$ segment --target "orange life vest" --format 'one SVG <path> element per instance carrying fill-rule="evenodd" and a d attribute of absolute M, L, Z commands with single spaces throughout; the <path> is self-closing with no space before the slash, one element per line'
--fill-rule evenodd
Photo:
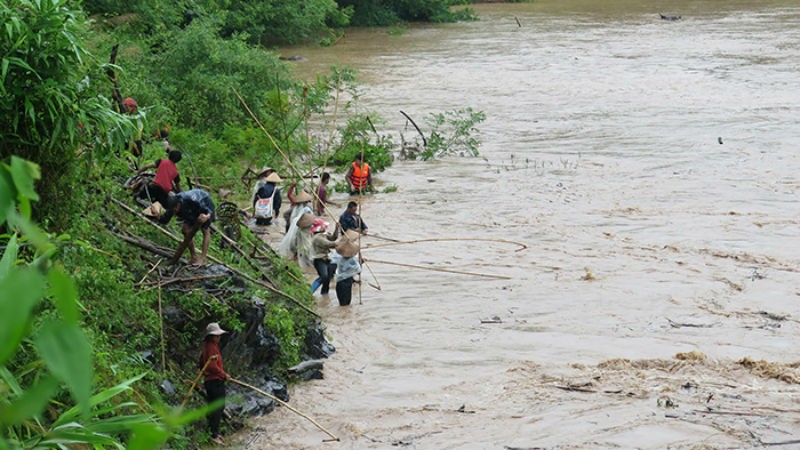
<path fill-rule="evenodd" d="M 365 189 L 368 185 L 368 180 L 369 172 L 370 168 L 368 163 L 363 163 L 363 167 L 359 167 L 354 161 L 352 164 L 353 169 L 351 178 L 354 189 L 357 190 Z"/>

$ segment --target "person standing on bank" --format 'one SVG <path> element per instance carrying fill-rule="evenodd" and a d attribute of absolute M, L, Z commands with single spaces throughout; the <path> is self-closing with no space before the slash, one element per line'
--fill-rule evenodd
<path fill-rule="evenodd" d="M 336 241 L 339 229 L 337 225 L 333 235 L 326 234 L 328 224 L 321 219 L 315 219 L 311 227 L 312 241 L 312 252 L 313 264 L 319 276 L 312 284 L 312 295 L 320 285 L 322 287 L 320 294 L 324 296 L 328 295 L 331 280 L 336 270 L 336 265 L 332 263 L 329 256 L 329 252 L 336 247 Z"/>
<path fill-rule="evenodd" d="M 175 264 L 180 258 L 188 246 L 190 252 L 192 265 L 205 265 L 210 241 L 210 227 L 215 217 L 215 206 L 210 196 L 206 191 L 199 189 L 194 189 L 176 194 L 171 193 L 168 198 L 166 208 L 166 213 L 160 218 L 159 222 L 166 225 L 175 214 L 182 222 L 182 231 L 185 237 L 172 259 L 170 264 Z M 202 227 L 203 231 L 203 244 L 201 258 L 197 260 L 193 239 L 195 235 Z"/>
<path fill-rule="evenodd" d="M 346 173 L 345 178 L 350 186 L 350 195 L 359 195 L 366 192 L 372 186 L 371 171 L 368 163 L 362 161 L 361 155 L 356 155 L 352 164 Z"/>
<path fill-rule="evenodd" d="M 361 273 L 361 266 L 359 260 L 359 256 L 358 233 L 353 230 L 343 233 L 342 237 L 336 245 L 336 253 L 333 254 L 332 261 L 336 266 L 334 278 L 336 285 L 335 289 L 340 306 L 346 306 L 350 305 L 352 297 L 352 287 L 353 283 L 360 283 L 360 280 L 355 280 L 355 276 Z"/>
<path fill-rule="evenodd" d="M 350 230 L 354 230 L 363 234 L 367 234 L 367 227 L 358 213 L 358 205 L 355 201 L 350 201 L 345 211 L 339 216 L 339 223 L 343 232 Z"/>
<path fill-rule="evenodd" d="M 224 370 L 219 343 L 222 334 L 227 334 L 228 332 L 220 327 L 218 323 L 212 322 L 207 325 L 204 340 L 203 348 L 199 362 L 201 368 L 205 367 L 204 373 L 206 397 L 209 404 L 222 399 L 222 404 L 207 416 L 209 428 L 211 435 L 211 441 L 222 446 L 224 441 L 220 433 L 220 424 L 224 409 L 226 393 L 225 388 L 225 383 L 230 377 Z"/>

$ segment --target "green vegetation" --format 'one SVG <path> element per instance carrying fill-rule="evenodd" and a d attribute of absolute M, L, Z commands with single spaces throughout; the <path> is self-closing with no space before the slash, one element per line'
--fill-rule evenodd
<path fill-rule="evenodd" d="M 303 173 L 321 164 L 345 167 L 362 151 L 376 172 L 392 164 L 393 139 L 375 130 L 380 118 L 360 108 L 358 82 L 352 69 L 336 67 L 310 84 L 294 79 L 279 59 L 259 45 L 330 39 L 373 9 L 395 20 L 454 20 L 445 1 L 335 2 L 331 0 L 255 2 L 202 0 L 190 2 L 159 2 L 152 0 L 11 0 L 0 3 L 0 94 L 0 252 L 0 430 L 0 449 L 24 447 L 82 447 L 155 448 L 169 439 L 172 448 L 195 446 L 204 434 L 189 425 L 204 413 L 179 414 L 165 404 L 178 404 L 186 390 L 181 382 L 176 395 L 160 390 L 162 380 L 194 379 L 201 330 L 210 317 L 237 331 L 244 328 L 237 311 L 259 296 L 268 306 L 263 326 L 281 342 L 281 351 L 270 360 L 275 374 L 298 362 L 312 318 L 304 309 L 314 305 L 299 269 L 265 250 L 257 268 L 215 236 L 209 254 L 252 279 L 268 278 L 279 293 L 251 283 L 245 291 L 230 288 L 234 277 L 221 281 L 214 296 L 201 288 L 159 289 L 147 277 L 164 269 L 160 259 L 124 241 L 139 239 L 170 250 L 178 244 L 110 199 L 130 204 L 130 192 L 121 184 L 143 163 L 163 157 L 163 146 L 150 133 L 169 125 L 169 142 L 185 152 L 180 167 L 185 187 L 203 186 L 220 205 L 219 189 L 233 190 L 232 202 L 248 205 L 251 185 L 239 181 L 246 170 L 270 164 L 285 178 L 298 179 L 284 155 Z M 116 89 L 140 103 L 136 114 L 122 114 L 110 94 Z M 249 251 L 262 248 L 259 239 L 242 226 L 239 245 Z M 127 146 L 141 134 L 143 129 L 144 146 L 142 158 L 131 156 Z M 163 326 L 162 306 L 189 319 Z M 166 351 L 166 365 L 149 355 Z M 263 127 L 252 120 L 237 93 Z M 113 48 L 117 59 L 108 64 Z"/>

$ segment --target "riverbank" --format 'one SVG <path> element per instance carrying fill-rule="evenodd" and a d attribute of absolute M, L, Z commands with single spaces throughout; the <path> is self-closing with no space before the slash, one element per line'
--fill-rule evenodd
<path fill-rule="evenodd" d="M 628 1 L 594 5 L 551 1 L 526 4 L 480 6 L 478 23 L 413 27 L 399 38 L 372 31 L 352 32 L 333 49 L 301 51 L 310 58 L 297 68 L 309 72 L 337 61 L 358 68 L 366 80 L 370 106 L 387 118 L 386 129 L 404 129 L 400 109 L 415 117 L 468 104 L 487 113 L 481 129 L 483 159 L 454 159 L 429 163 L 399 162 L 380 176 L 399 191 L 367 200 L 363 216 L 374 233 L 400 240 L 442 237 L 496 237 L 528 243 L 528 251 L 462 241 L 367 249 L 364 257 L 510 276 L 509 281 L 373 266 L 383 290 L 364 289 L 363 304 L 342 310 L 331 301 L 318 305 L 338 353 L 326 363 L 325 378 L 293 388 L 293 402 L 340 436 L 348 449 L 376 449 L 397 446 L 444 449 L 503 448 L 749 448 L 781 443 L 791 447 L 800 419 L 794 405 L 800 393 L 794 344 L 798 335 L 800 268 L 794 243 L 800 242 L 798 163 L 794 156 L 797 93 L 790 88 L 798 49 L 784 45 L 797 39 L 794 21 L 800 10 L 787 2 L 680 2 L 669 6 L 685 17 L 679 22 L 663 22 L 651 6 Z M 251 448 L 327 448 L 322 435 L 281 409 L 257 422 Z"/>

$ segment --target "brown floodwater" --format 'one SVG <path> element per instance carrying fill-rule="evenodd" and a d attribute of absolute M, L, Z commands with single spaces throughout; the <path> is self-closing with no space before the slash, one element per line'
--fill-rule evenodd
<path fill-rule="evenodd" d="M 399 110 L 409 113 L 424 128 L 426 115 L 470 106 L 487 114 L 480 127 L 481 157 L 398 163 L 374 178 L 382 185 L 397 185 L 398 191 L 366 198 L 362 216 L 373 233 L 400 240 L 460 237 L 466 239 L 391 246 L 375 238 L 364 238 L 365 258 L 505 276 L 497 279 L 368 263 L 374 274 L 363 277 L 382 290 L 363 285 L 350 308 L 338 307 L 334 296 L 318 299 L 336 353 L 325 362 L 325 379 L 295 385 L 290 402 L 339 437 L 340 443 L 323 443 L 326 434 L 284 408 L 255 421 L 252 429 L 239 435 L 242 447 L 261 449 L 750 448 L 800 439 L 800 373 L 797 366 L 800 310 L 799 127 L 800 107 L 800 5 L 795 1 L 576 1 L 538 0 L 534 3 L 477 5 L 480 22 L 411 26 L 399 36 L 382 29 L 352 30 L 333 47 L 282 49 L 309 59 L 293 64 L 298 74 L 310 77 L 336 63 L 357 68 L 364 85 L 361 106 L 382 116 L 381 131 L 415 137 Z M 528 248 L 473 239 L 522 241 Z M 660 20 L 659 13 L 683 16 L 679 21 Z"/>

